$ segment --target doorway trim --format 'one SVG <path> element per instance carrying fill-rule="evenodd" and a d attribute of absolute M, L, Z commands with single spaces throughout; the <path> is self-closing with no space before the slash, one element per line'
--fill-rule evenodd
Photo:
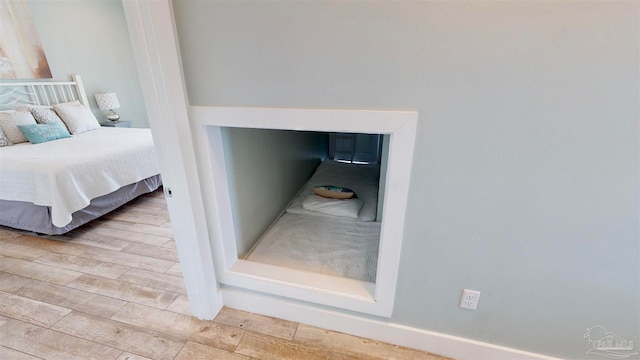
<path fill-rule="evenodd" d="M 222 295 L 217 283 L 208 231 L 206 223 L 200 185 L 197 175 L 196 159 L 191 140 L 188 112 L 188 100 L 183 78 L 181 61 L 174 24 L 173 8 L 171 1 L 143 1 L 123 0 L 123 7 L 128 27 L 138 74 L 156 150 L 159 160 L 165 195 L 191 311 L 196 318 L 212 320 L 223 307 Z"/>

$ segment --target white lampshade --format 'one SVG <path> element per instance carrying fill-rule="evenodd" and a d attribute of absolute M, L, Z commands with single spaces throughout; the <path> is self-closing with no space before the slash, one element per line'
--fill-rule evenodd
<path fill-rule="evenodd" d="M 110 110 L 120 108 L 119 101 L 115 93 L 103 93 L 101 94 L 95 94 L 95 98 L 98 105 L 101 110 Z"/>

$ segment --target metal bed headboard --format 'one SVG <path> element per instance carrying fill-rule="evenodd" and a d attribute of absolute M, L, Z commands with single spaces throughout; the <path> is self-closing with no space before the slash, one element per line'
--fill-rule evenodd
<path fill-rule="evenodd" d="M 0 110 L 8 110 L 20 105 L 54 105 L 60 103 L 78 100 L 84 105 L 89 107 L 88 101 L 80 75 L 72 75 L 72 81 L 54 81 L 26 82 L 0 81 Z"/>

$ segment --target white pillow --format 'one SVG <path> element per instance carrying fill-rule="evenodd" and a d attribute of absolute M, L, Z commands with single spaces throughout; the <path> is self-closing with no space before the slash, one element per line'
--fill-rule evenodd
<path fill-rule="evenodd" d="M 28 125 L 37 124 L 30 112 L 24 111 L 14 111 L 10 110 L 8 111 L 0 111 L 0 127 L 9 141 L 15 144 L 26 142 L 29 141 L 18 127 L 18 125 Z"/>
<path fill-rule="evenodd" d="M 43 105 L 25 105 L 14 108 L 14 110 L 19 111 L 29 111 L 33 116 L 38 124 L 45 124 L 58 123 L 66 127 L 64 123 L 61 119 L 53 109 L 53 106 Z"/>
<path fill-rule="evenodd" d="M 78 134 L 100 128 L 99 122 L 89 108 L 84 106 L 77 99 L 76 101 L 54 105 L 53 108 L 60 117 L 67 127 L 71 134 Z"/>
<path fill-rule="evenodd" d="M 306 197 L 302 204 L 303 208 L 310 211 L 313 211 L 332 216 L 345 217 L 354 219 L 358 219 L 358 214 L 364 203 L 362 200 L 356 198 L 344 199 L 333 199 L 320 196 L 314 194 Z"/>
<path fill-rule="evenodd" d="M 315 172 L 302 189 L 291 202 L 286 211 L 288 213 L 315 215 L 319 213 L 306 210 L 302 207 L 302 203 L 307 196 L 314 193 L 314 187 L 330 184 L 351 189 L 364 204 L 358 215 L 358 220 L 369 222 L 376 220 L 377 208 L 377 201 L 379 182 L 379 172 L 380 166 L 372 164 L 365 165 L 340 163 L 332 160 L 325 160 L 318 167 Z"/>

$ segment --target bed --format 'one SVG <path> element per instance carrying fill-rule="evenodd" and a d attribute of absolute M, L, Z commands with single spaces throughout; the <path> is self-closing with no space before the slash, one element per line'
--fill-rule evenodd
<path fill-rule="evenodd" d="M 380 167 L 376 164 L 357 165 L 325 160 L 318 167 L 312 176 L 288 205 L 286 209 L 261 238 L 245 258 L 248 260 L 375 283 L 381 224 L 376 218 Z M 325 198 L 316 194 L 314 189 L 326 185 L 336 186 L 352 190 L 356 197 L 346 200 Z"/>
<path fill-rule="evenodd" d="M 74 76 L 72 81 L 52 82 L 0 82 L 0 142 L 7 146 L 0 146 L 0 225 L 50 235 L 63 234 L 107 213 L 140 195 L 156 190 L 162 185 L 158 163 L 149 129 L 101 127 L 89 109 L 80 76 Z M 16 141 L 21 131 L 28 141 Z M 59 116 L 52 121 L 52 111 Z M 46 116 L 38 117 L 46 112 Z"/>

